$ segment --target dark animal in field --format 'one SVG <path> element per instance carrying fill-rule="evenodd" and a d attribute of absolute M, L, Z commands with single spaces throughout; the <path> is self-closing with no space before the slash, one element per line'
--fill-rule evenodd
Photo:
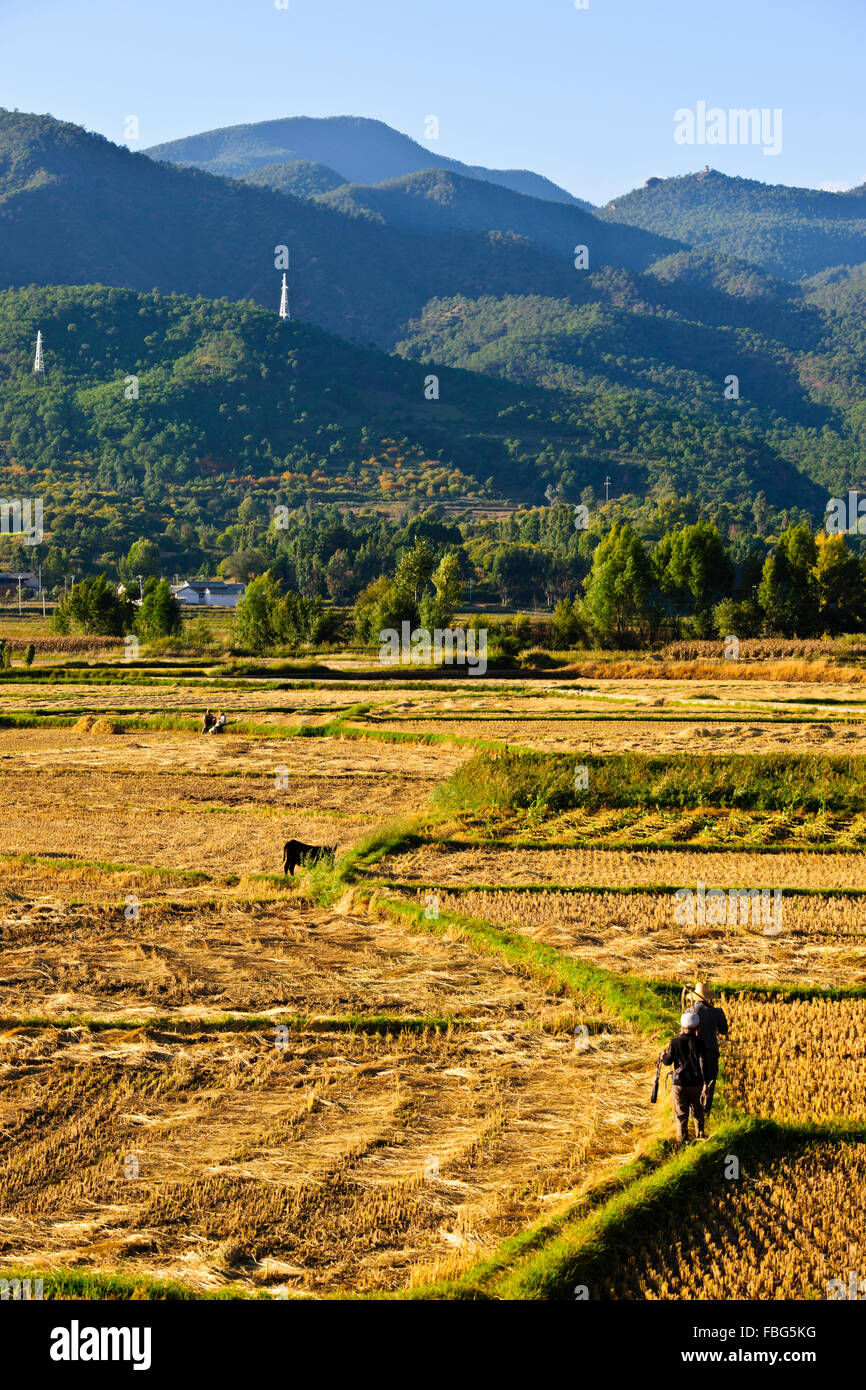
<path fill-rule="evenodd" d="M 333 860 L 337 846 L 318 846 L 310 845 L 295 839 L 291 839 L 284 844 L 283 859 L 284 874 L 294 874 L 295 868 L 305 864 L 317 863 L 328 859 Z"/>

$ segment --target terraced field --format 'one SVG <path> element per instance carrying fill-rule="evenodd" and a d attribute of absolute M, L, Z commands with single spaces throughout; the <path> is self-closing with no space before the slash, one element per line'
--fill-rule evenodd
<path fill-rule="evenodd" d="M 825 1297 L 842 1261 L 863 1258 L 857 1211 L 866 1149 L 864 976 L 866 799 L 860 759 L 866 726 L 862 687 L 751 680 L 721 683 L 663 680 L 403 681 L 234 671 L 130 669 L 122 663 L 0 677 L 0 1270 L 39 1272 L 49 1290 L 92 1290 L 111 1275 L 145 1298 L 173 1280 L 201 1297 L 228 1290 L 244 1295 L 572 1298 L 578 1284 L 593 1298 Z M 675 1029 L 681 987 L 699 977 L 721 991 L 732 1028 L 707 1145 L 672 1154 L 670 1102 L 648 1103 L 659 1044 Z M 282 880 L 281 843 L 288 837 L 337 847 L 337 862 Z M 702 753 L 715 755 L 734 799 L 691 777 Z M 730 892 L 767 892 L 781 915 L 762 922 Z M 582 799 L 573 769 L 584 760 L 614 790 Z M 229 711 L 229 732 L 217 739 L 197 733 L 205 704 Z M 710 1195 L 683 1231 L 676 1204 L 693 1183 Z M 724 914 L 677 915 L 684 892 L 724 905 Z M 742 1154 L 744 1182 L 720 1177 L 723 1155 Z M 610 768 L 621 755 L 655 762 L 625 764 L 621 785 Z M 489 759 L 476 789 L 467 766 L 477 756 Z M 792 1214 L 800 1205 L 812 1235 L 804 1242 Z"/>

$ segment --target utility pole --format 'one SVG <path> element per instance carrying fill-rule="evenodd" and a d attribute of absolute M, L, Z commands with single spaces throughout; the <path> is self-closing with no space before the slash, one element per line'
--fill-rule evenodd
<path fill-rule="evenodd" d="M 606 504 L 609 500 L 609 493 L 610 479 L 607 475 L 605 480 L 606 500 Z"/>
<path fill-rule="evenodd" d="M 143 575 L 136 575 L 139 585 L 140 595 L 140 599 L 144 600 L 143 599 Z"/>
<path fill-rule="evenodd" d="M 18 613 L 21 614 L 22 610 L 22 591 L 21 587 L 22 581 L 22 577 L 19 573 L 17 577 L 18 591 Z"/>

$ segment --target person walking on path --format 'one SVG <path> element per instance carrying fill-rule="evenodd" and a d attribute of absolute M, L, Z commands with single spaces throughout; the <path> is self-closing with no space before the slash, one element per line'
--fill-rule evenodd
<path fill-rule="evenodd" d="M 700 1020 L 696 1011 L 690 1010 L 681 1015 L 681 1033 L 673 1038 L 661 1055 L 662 1064 L 672 1066 L 672 1094 L 676 1128 L 677 1147 L 681 1148 L 689 1141 L 689 1114 L 694 1115 L 697 1139 L 704 1138 L 704 1102 L 706 1095 L 706 1049 L 698 1034 Z"/>
<path fill-rule="evenodd" d="M 684 991 L 683 1006 L 690 1006 L 699 1016 L 698 1035 L 706 1050 L 707 1084 L 707 1096 L 704 1108 L 705 1119 L 710 1114 L 719 1067 L 719 1034 L 728 1036 L 728 1022 L 722 1009 L 713 1004 L 710 987 L 705 983 L 697 981 L 693 990 Z"/>

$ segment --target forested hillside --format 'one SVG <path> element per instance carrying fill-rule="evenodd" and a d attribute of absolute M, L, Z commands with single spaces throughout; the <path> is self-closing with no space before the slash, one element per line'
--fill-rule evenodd
<path fill-rule="evenodd" d="M 770 439 L 677 401 L 663 403 L 631 390 L 545 390 L 444 367 L 434 369 L 344 342 L 308 325 L 288 323 L 254 305 L 91 287 L 53 287 L 0 293 L 0 475 L 4 496 L 45 496 L 47 531 L 85 566 L 117 559 L 137 536 L 168 537 L 179 569 L 227 554 L 217 541 L 247 500 L 260 520 L 277 507 L 335 500 L 348 507 L 437 500 L 461 508 L 498 498 L 544 505 L 546 488 L 558 488 L 565 499 L 603 498 L 606 476 L 612 498 L 697 494 L 707 510 L 724 503 L 747 518 L 759 493 L 772 508 L 821 514 L 826 494 L 785 461 Z M 47 370 L 44 380 L 31 371 L 37 328 L 43 332 Z M 427 399 L 431 374 L 438 379 L 439 399 Z"/>
<path fill-rule="evenodd" d="M 316 201 L 157 162 L 54 118 L 0 111 L 0 286 L 55 283 L 96 283 L 234 299 L 249 298 L 266 305 L 278 304 L 280 278 L 274 265 L 277 247 L 289 248 L 293 313 L 347 337 L 390 347 L 408 322 L 431 297 L 456 293 L 498 295 L 518 291 L 569 296 L 580 279 L 573 266 L 573 243 L 568 238 L 558 254 L 508 230 L 464 231 L 433 238 L 342 213 Z M 659 240 L 636 230 L 607 229 L 597 224 L 592 263 L 646 266 L 659 254 Z"/>
<path fill-rule="evenodd" d="M 601 220 L 640 228 L 699 247 L 709 247 L 752 262 L 781 277 L 796 280 L 842 264 L 855 265 L 866 261 L 866 194 L 863 187 L 840 193 L 770 184 L 709 171 L 673 178 L 648 180 L 645 186 L 615 198 L 597 213 Z"/>

